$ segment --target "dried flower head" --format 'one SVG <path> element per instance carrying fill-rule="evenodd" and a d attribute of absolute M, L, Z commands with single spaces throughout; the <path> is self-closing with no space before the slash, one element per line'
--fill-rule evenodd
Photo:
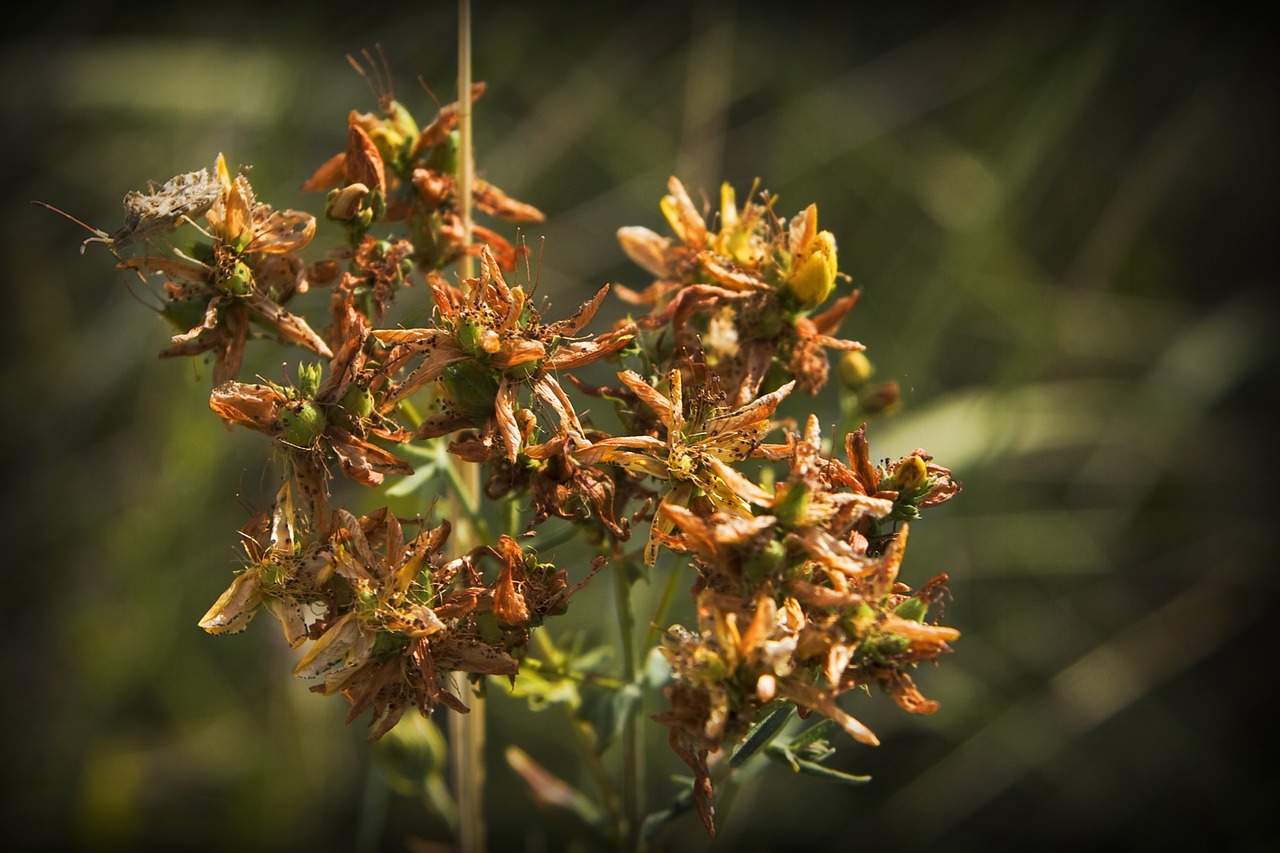
<path fill-rule="evenodd" d="M 427 419 L 417 433 L 419 438 L 434 437 L 475 426 L 498 445 L 493 452 L 514 462 L 522 447 L 535 442 L 535 420 L 521 416 L 523 391 L 555 413 L 558 428 L 574 443 L 587 444 L 576 411 L 555 374 L 579 368 L 617 351 L 630 342 L 633 332 L 625 326 L 594 338 L 577 336 L 597 312 L 608 290 L 607 285 L 566 320 L 544 324 L 521 287 L 507 285 L 493 254 L 486 247 L 481 256 L 481 276 L 463 281 L 463 289 L 453 288 L 436 276 L 429 281 L 437 310 L 437 325 L 429 328 L 375 331 L 378 341 L 395 348 L 394 366 L 421 358 L 411 373 L 390 394 L 388 402 L 402 401 L 429 384 L 439 382 L 443 412 Z"/>
<path fill-rule="evenodd" d="M 315 231 L 315 217 L 300 211 L 279 211 L 256 201 L 246 175 L 231 178 L 223 155 L 218 156 L 215 171 L 220 192 L 205 210 L 207 243 L 199 243 L 190 255 L 174 247 L 171 257 L 145 256 L 123 260 L 119 267 L 165 277 L 166 304 L 163 313 L 179 330 L 161 357 L 192 355 L 211 351 L 215 353 L 214 386 L 236 378 L 252 322 L 276 333 L 281 340 L 300 344 L 325 357 L 333 355 L 327 343 L 300 317 L 283 308 L 278 301 L 306 289 L 303 279 L 305 267 L 297 252 L 309 243 Z"/>

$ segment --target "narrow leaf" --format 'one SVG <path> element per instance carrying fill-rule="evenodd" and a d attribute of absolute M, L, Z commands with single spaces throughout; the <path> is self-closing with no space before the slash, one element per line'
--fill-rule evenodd
<path fill-rule="evenodd" d="M 743 740 L 732 752 L 730 762 L 732 768 L 740 767 L 747 759 L 770 741 L 787 723 L 796 707 L 791 702 L 777 701 L 773 709 L 753 725 Z"/>

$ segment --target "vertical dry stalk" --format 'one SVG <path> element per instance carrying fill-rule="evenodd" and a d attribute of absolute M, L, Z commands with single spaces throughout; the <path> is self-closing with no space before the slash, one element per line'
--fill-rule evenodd
<path fill-rule="evenodd" d="M 475 690 L 470 697 L 470 714 L 451 714 L 449 721 L 454 786 L 459 808 L 458 839 L 462 853 L 483 853 L 486 849 L 484 810 L 485 767 L 484 762 L 485 727 L 485 702 L 483 692 Z M 459 0 L 458 61 L 458 114 L 459 146 L 457 189 L 459 212 L 463 226 L 463 246 L 470 245 L 472 233 L 472 185 L 473 167 L 472 116 L 471 19 L 470 0 Z M 450 460 L 465 491 L 459 498 L 463 504 L 478 506 L 479 490 L 478 471 L 475 465 L 452 456 Z M 464 522 L 459 528 L 460 542 L 476 544 L 474 526 Z M 474 276 L 474 259 L 465 253 L 461 261 L 463 278 Z M 459 695 L 465 695 L 467 688 L 465 674 L 457 673 L 456 678 Z M 461 521 L 467 514 L 458 511 L 453 517 Z"/>

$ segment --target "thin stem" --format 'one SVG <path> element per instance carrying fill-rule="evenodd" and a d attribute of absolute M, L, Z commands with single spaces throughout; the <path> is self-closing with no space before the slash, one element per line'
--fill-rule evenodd
<path fill-rule="evenodd" d="M 657 644 L 663 630 L 661 626 L 666 624 L 666 616 L 674 600 L 681 573 L 669 570 L 666 574 L 667 579 L 646 636 L 645 647 L 650 649 Z"/>
<path fill-rule="evenodd" d="M 628 702 L 621 735 L 622 767 L 621 789 L 624 824 L 622 849 L 628 851 L 637 850 L 641 808 L 640 799 L 643 771 L 642 761 L 643 755 L 639 745 L 640 731 L 637 721 L 640 705 L 639 700 Z M 619 623 L 622 652 L 624 690 L 637 690 L 637 667 L 634 618 L 631 605 L 631 584 L 628 575 L 629 563 L 615 553 L 614 566 L 615 609 Z"/>
<path fill-rule="evenodd" d="M 470 692 L 470 713 L 450 715 L 449 724 L 454 787 L 459 810 L 458 839 L 461 853 L 484 853 L 487 847 L 484 814 L 485 765 L 484 756 L 485 732 L 485 700 L 482 690 L 472 691 L 464 675 L 456 673 L 455 682 L 460 696 Z M 458 89 L 459 150 L 457 184 L 457 201 L 463 229 L 464 245 L 470 244 L 472 230 L 471 209 L 471 189 L 473 169 L 471 90 L 471 13 L 469 0 L 459 0 L 458 63 Z M 478 507 L 479 473 L 476 467 L 450 456 L 450 472 L 463 506 Z M 464 516 L 458 519 L 457 532 L 464 548 L 478 544 L 476 527 Z M 464 253 L 462 260 L 462 275 L 467 278 L 472 276 L 473 260 Z"/>
<path fill-rule="evenodd" d="M 472 127 L 472 73 L 470 0 L 459 0 L 459 10 L 458 121 L 459 143 L 458 172 L 456 179 L 458 212 L 462 223 L 464 248 L 469 248 L 473 230 L 472 209 L 472 190 L 474 170 L 474 157 Z M 471 278 L 474 274 L 474 258 L 465 252 L 461 260 L 463 278 Z"/>

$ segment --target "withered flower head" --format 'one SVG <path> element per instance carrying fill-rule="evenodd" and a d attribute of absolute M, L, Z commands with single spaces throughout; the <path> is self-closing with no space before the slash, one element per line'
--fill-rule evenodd
<path fill-rule="evenodd" d="M 407 709 L 415 707 L 427 715 L 440 702 L 461 713 L 467 707 L 447 689 L 440 673 L 456 670 L 494 674 L 515 674 L 515 661 L 498 651 L 480 646 L 470 616 L 475 601 L 474 582 L 460 559 L 445 564 L 438 556 L 451 531 L 448 522 L 421 532 L 407 543 L 398 519 L 384 508 L 360 519 L 338 509 L 329 542 L 333 574 L 324 612 L 310 629 L 313 642 L 294 670 L 301 678 L 324 678 L 313 690 L 328 695 L 341 692 L 352 702 L 348 723 L 370 708 L 373 712 L 371 740 L 376 740 L 392 728 Z M 454 581 L 463 578 L 465 587 L 458 589 Z"/>
<path fill-rule="evenodd" d="M 666 377 L 670 396 L 665 396 L 632 370 L 617 374 L 624 384 L 654 412 L 662 428 L 663 437 L 644 435 L 601 439 L 574 453 L 577 460 L 588 464 L 607 462 L 669 483 L 653 520 L 645 553 L 646 565 L 655 565 L 661 535 L 671 531 L 672 520 L 660 511 L 663 505 L 686 506 L 694 496 L 705 496 L 714 508 L 740 516 L 750 516 L 750 500 L 762 490 L 729 464 L 742 461 L 752 455 L 772 426 L 771 418 L 779 403 L 792 391 L 793 382 L 731 411 L 710 411 L 700 407 L 693 418 L 686 417 L 681 371 L 675 368 Z"/>
<path fill-rule="evenodd" d="M 332 356 L 328 344 L 301 318 L 282 307 L 279 300 L 306 289 L 303 263 L 297 252 L 311 241 L 315 228 L 315 218 L 301 211 L 279 211 L 256 201 L 246 175 L 231 178 L 223 155 L 218 156 L 215 171 L 220 192 L 205 212 L 210 242 L 199 244 L 190 256 L 174 247 L 172 257 L 145 256 L 123 260 L 119 267 L 164 276 L 167 299 L 163 313 L 179 331 L 161 357 L 215 353 L 214 386 L 236 377 L 252 322 L 275 332 L 283 340 L 300 344 L 323 356 Z"/>
<path fill-rule="evenodd" d="M 235 633 L 244 630 L 264 605 L 280 622 L 286 640 L 293 649 L 305 641 L 312 614 L 311 606 L 323 598 L 323 591 L 332 576 L 332 553 L 315 538 L 306 538 L 298 523 L 294 504 L 292 482 L 286 481 L 279 491 L 271 513 L 259 513 L 240 530 L 248 561 L 246 567 L 201 619 L 198 625 L 210 634 Z"/>
<path fill-rule="evenodd" d="M 354 110 L 348 114 L 348 148 L 322 164 L 302 186 L 303 191 L 327 191 L 326 216 L 345 225 L 352 245 L 358 244 L 374 221 L 403 222 L 409 226 L 415 261 L 427 270 L 438 270 L 465 255 L 478 256 L 488 244 L 502 269 L 513 269 L 521 252 L 497 232 L 473 223 L 474 242 L 468 242 L 458 209 L 456 178 L 458 163 L 458 103 L 441 106 L 434 119 L 421 129 L 407 108 L 389 90 L 389 77 L 378 82 L 388 88 L 379 94 L 379 112 L 362 113 Z M 472 179 L 472 202 L 476 210 L 512 222 L 542 222 L 546 216 L 534 206 L 518 201 L 482 178 Z M 470 95 L 472 104 L 482 96 L 487 84 L 474 83 Z M 374 84 L 368 73 L 352 60 L 358 71 Z"/>
<path fill-rule="evenodd" d="M 586 444 L 579 418 L 556 376 L 556 371 L 576 369 L 615 352 L 631 341 L 632 329 L 623 327 L 594 338 L 577 336 L 595 314 L 608 291 L 607 285 L 566 320 L 543 324 L 521 286 L 508 286 L 492 253 L 486 248 L 481 257 L 481 276 L 463 281 L 463 291 L 452 287 L 436 276 L 429 280 L 438 314 L 436 327 L 375 331 L 378 341 L 395 348 L 394 367 L 420 357 L 417 367 L 389 395 L 391 405 L 438 381 L 444 413 L 427 419 L 417 436 L 423 439 L 475 426 L 500 443 L 500 453 L 513 463 L 523 446 L 531 442 L 534 420 L 521 416 L 523 391 L 553 411 L 560 429 L 575 443 Z"/>
<path fill-rule="evenodd" d="M 258 383 L 226 382 L 212 390 L 209 407 L 229 424 L 240 425 L 272 436 L 290 465 L 292 479 L 301 493 L 305 513 L 314 527 L 325 524 L 328 517 L 328 459 L 336 458 L 344 475 L 367 486 L 378 486 L 387 474 L 411 475 L 413 467 L 373 442 L 373 437 L 400 443 L 410 436 L 379 413 L 381 376 L 364 366 L 365 353 L 360 323 L 355 320 L 348 338 L 330 364 L 330 376 L 321 384 L 321 365 L 300 365 L 298 385 L 286 386 L 268 382 Z"/>
<path fill-rule="evenodd" d="M 829 372 L 827 349 L 861 350 L 862 344 L 833 336 L 858 296 L 856 292 L 843 296 L 819 314 L 810 316 L 833 292 L 839 279 L 834 236 L 817 228 L 817 208 L 813 204 L 784 224 L 773 212 L 771 198 L 762 203 L 750 202 L 739 212 L 731 186 L 722 186 L 719 229 L 712 231 L 677 178 L 672 177 L 661 207 L 677 239 L 661 236 L 639 225 L 619 229 L 618 236 L 628 256 L 659 279 L 643 293 L 619 289 L 624 299 L 651 306 L 650 314 L 636 321 L 642 330 L 671 326 L 676 349 L 700 354 L 718 373 L 733 402 L 741 404 L 755 396 L 763 384 L 795 379 L 798 389 L 813 395 L 826 383 Z"/>

